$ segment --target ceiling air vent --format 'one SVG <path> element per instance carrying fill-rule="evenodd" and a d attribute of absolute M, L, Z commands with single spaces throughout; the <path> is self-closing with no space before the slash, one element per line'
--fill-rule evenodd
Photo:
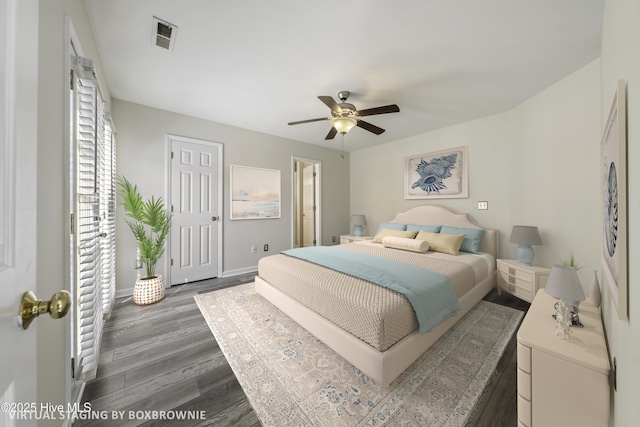
<path fill-rule="evenodd" d="M 153 17 L 153 23 L 152 42 L 154 45 L 167 50 L 172 51 L 174 46 L 178 27 L 166 21 L 160 19 L 156 17 Z"/>

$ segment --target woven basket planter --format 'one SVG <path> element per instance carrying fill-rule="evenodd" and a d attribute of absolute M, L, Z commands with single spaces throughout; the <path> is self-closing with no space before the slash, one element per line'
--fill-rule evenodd
<path fill-rule="evenodd" d="M 138 278 L 135 283 L 133 294 L 133 300 L 135 304 L 142 305 L 153 304 L 163 299 L 165 295 L 165 283 L 163 275 L 157 275 L 152 279 L 146 279 Z"/>

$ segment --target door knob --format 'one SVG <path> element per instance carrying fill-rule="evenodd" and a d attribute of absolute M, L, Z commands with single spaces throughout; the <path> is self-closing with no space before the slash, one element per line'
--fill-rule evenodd
<path fill-rule="evenodd" d="M 24 293 L 22 297 L 20 311 L 22 328 L 26 330 L 30 325 L 33 320 L 41 314 L 45 313 L 49 313 L 52 318 L 57 319 L 64 317 L 68 312 L 70 308 L 70 293 L 64 290 L 55 293 L 49 301 L 44 301 L 38 300 L 33 292 L 29 291 Z"/>
<path fill-rule="evenodd" d="M 220 218 L 216 216 L 212 216 L 211 219 L 211 221 L 216 221 Z"/>

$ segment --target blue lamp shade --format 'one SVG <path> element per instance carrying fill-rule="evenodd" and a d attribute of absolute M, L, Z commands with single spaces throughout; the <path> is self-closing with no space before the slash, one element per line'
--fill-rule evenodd
<path fill-rule="evenodd" d="M 520 265 L 531 266 L 534 258 L 534 251 L 531 245 L 541 245 L 542 243 L 537 227 L 533 226 L 517 225 L 513 227 L 510 239 L 510 243 L 516 243 L 519 245 L 516 251 L 517 257 Z"/>
<path fill-rule="evenodd" d="M 362 236 L 363 234 L 363 226 L 367 224 L 366 220 L 365 215 L 359 214 L 354 214 L 352 215 L 351 216 L 350 223 L 353 227 L 353 235 L 356 236 Z"/>

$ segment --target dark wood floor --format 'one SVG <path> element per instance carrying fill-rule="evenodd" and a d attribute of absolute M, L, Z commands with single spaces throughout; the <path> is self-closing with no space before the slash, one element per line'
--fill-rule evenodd
<path fill-rule="evenodd" d="M 171 287 L 163 301 L 149 306 L 136 306 L 130 298 L 116 300 L 112 316 L 106 323 L 97 378 L 87 383 L 82 402 L 90 402 L 92 411 L 124 411 L 125 419 L 115 422 L 110 415 L 106 420 L 77 420 L 72 426 L 189 426 L 261 426 L 246 397 L 193 300 L 194 295 L 253 281 L 253 274 L 223 279 L 216 279 Z M 499 427 L 516 426 L 516 342 L 514 336 L 508 346 L 484 395 L 481 403 L 474 413 L 471 425 Z M 206 419 L 187 421 L 140 419 L 152 415 L 150 411 L 205 411 Z M 489 301 L 526 311 L 530 305 L 504 292 L 499 296 L 495 290 L 484 298 Z M 128 420 L 132 410 L 134 419 Z"/>

